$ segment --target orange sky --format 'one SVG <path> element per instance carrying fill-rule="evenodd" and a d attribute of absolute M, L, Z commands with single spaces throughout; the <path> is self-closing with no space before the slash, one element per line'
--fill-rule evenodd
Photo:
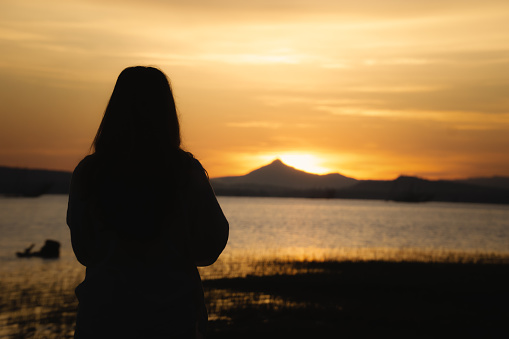
<path fill-rule="evenodd" d="M 505 0 L 352 1 L 348 0 L 286 1 L 262 0 L 253 2 L 233 0 L 206 1 L 188 0 L 107 1 L 25 0 L 2 0 L 0 14 L 0 165 L 70 170 L 87 153 L 117 76 L 124 67 L 138 64 L 159 66 L 170 77 L 181 117 L 184 145 L 200 159 L 212 177 L 244 174 L 279 157 L 292 166 L 315 172 L 337 172 L 359 179 L 392 179 L 401 174 L 414 175 L 432 179 L 474 176 L 509 175 L 509 23 L 509 2 Z"/>

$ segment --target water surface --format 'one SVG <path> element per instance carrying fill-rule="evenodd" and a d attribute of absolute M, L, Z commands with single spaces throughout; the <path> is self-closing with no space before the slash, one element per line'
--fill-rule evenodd
<path fill-rule="evenodd" d="M 299 253 L 311 256 L 315 253 L 340 253 L 350 250 L 367 251 L 371 249 L 482 252 L 496 252 L 509 253 L 509 205 L 499 205 L 452 203 L 427 203 L 413 204 L 371 200 L 364 200 L 233 197 L 219 197 L 219 201 L 230 223 L 230 240 L 222 257 L 230 259 L 239 253 L 255 256 L 266 254 L 276 256 L 280 254 Z M 72 252 L 69 233 L 65 220 L 67 205 L 67 197 L 63 195 L 49 195 L 36 198 L 0 198 L 0 270 L 5 274 L 14 270 L 60 270 L 70 266 L 80 268 Z M 21 251 L 32 243 L 36 244 L 35 250 L 39 249 L 46 239 L 54 239 L 62 243 L 62 258 L 56 261 L 50 261 L 34 258 L 25 260 L 16 258 L 15 251 Z"/>

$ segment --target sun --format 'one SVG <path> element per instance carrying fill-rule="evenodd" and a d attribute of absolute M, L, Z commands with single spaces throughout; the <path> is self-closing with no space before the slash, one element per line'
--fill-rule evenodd
<path fill-rule="evenodd" d="M 310 173 L 319 174 L 326 174 L 332 172 L 329 168 L 322 166 L 323 160 L 318 157 L 314 155 L 308 154 L 302 154 L 298 153 L 294 154 L 283 154 L 278 156 L 281 161 L 286 164 L 297 169 Z"/>

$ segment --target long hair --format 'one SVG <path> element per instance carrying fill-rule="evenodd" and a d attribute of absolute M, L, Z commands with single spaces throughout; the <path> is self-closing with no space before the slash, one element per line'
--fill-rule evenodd
<path fill-rule="evenodd" d="M 162 156 L 169 152 L 180 150 L 181 140 L 178 116 L 171 87 L 168 79 L 164 73 L 157 68 L 140 66 L 125 68 L 119 76 L 92 145 L 92 150 L 98 154 L 108 155 L 129 154 L 157 155 Z"/>
<path fill-rule="evenodd" d="M 192 154 L 182 150 L 178 116 L 170 84 L 165 74 L 156 68 L 137 66 L 124 69 L 119 76 L 92 145 L 93 155 L 89 157 L 88 165 L 86 192 L 96 204 L 95 211 L 104 224 L 116 230 L 124 236 L 142 239 L 141 228 L 145 233 L 145 238 L 149 238 L 158 232 L 166 215 L 171 209 L 177 210 L 181 204 L 180 197 L 187 180 L 185 173 L 189 173 Z"/>

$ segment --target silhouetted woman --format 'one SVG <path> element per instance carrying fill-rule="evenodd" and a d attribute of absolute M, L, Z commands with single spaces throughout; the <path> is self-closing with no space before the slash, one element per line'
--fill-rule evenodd
<path fill-rule="evenodd" d="M 75 338 L 195 338 L 203 334 L 207 318 L 200 279 L 197 266 L 206 266 L 214 263 L 226 245 L 229 227 L 210 185 L 205 170 L 191 154 L 182 150 L 178 118 L 172 92 L 167 78 L 160 70 L 150 67 L 131 67 L 124 70 L 119 76 L 93 143 L 93 153 L 82 160 L 73 173 L 67 216 L 73 250 L 80 263 L 86 266 L 86 278 L 75 290 L 79 303 Z"/>

